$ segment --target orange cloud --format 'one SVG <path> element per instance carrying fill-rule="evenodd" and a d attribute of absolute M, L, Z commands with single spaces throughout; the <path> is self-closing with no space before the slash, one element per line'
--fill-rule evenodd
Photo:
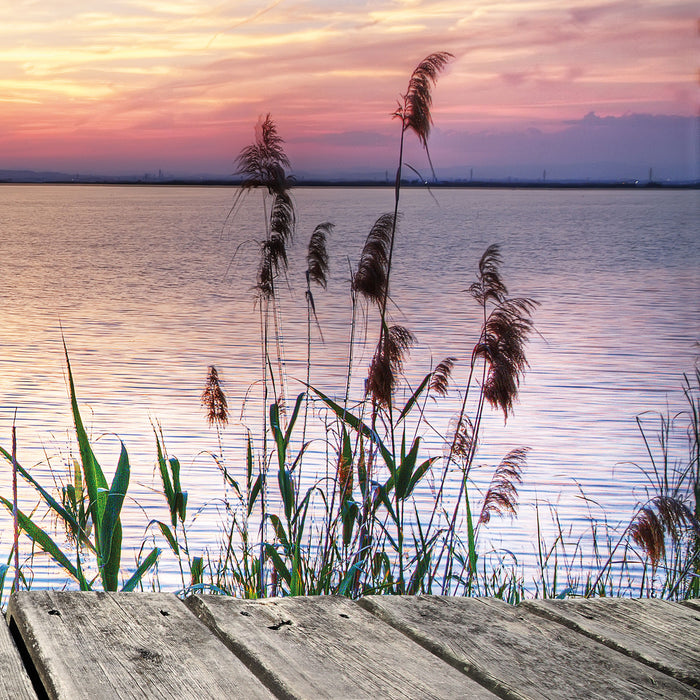
<path fill-rule="evenodd" d="M 120 143 L 122 154 L 132 152 L 134 159 L 172 157 L 173 142 L 183 151 L 180 167 L 195 170 L 224 167 L 248 139 L 258 115 L 271 110 L 292 140 L 350 132 L 391 133 L 390 115 L 415 63 L 432 50 L 449 50 L 457 57 L 435 90 L 435 120 L 446 129 L 463 130 L 521 124 L 551 128 L 592 111 L 619 116 L 631 112 L 690 115 L 697 111 L 691 56 L 696 47 L 696 6 L 690 2 L 633 2 L 629 0 L 583 0 L 569 10 L 553 0 L 381 0 L 366 8 L 351 2 L 315 0 L 223 3 L 216 1 L 108 0 L 89 12 L 79 2 L 39 3 L 25 0 L 0 9 L 0 160 L 18 166 L 22 151 L 49 169 L 50 153 L 67 152 L 66 143 L 83 153 L 112 153 L 110 143 Z M 230 144 L 231 153 L 197 161 L 197 153 L 215 153 L 209 139 Z"/>

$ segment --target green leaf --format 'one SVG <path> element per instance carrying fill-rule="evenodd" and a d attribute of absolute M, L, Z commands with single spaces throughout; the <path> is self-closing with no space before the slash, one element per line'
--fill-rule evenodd
<path fill-rule="evenodd" d="M 279 470 L 284 469 L 286 453 L 286 446 L 283 433 L 281 429 L 279 418 L 279 405 L 275 403 L 270 406 L 270 423 L 276 443 L 277 447 Z"/>
<path fill-rule="evenodd" d="M 157 456 L 160 474 L 165 496 L 169 507 L 173 526 L 176 526 L 176 511 L 174 491 L 168 468 L 157 431 L 154 429 L 157 446 Z"/>
<path fill-rule="evenodd" d="M 252 438 L 250 431 L 248 431 L 247 436 L 246 469 L 247 467 L 247 478 L 246 480 L 247 488 L 250 489 L 252 480 L 252 476 L 254 463 L 253 453 Z"/>
<path fill-rule="evenodd" d="M 395 488 L 396 497 L 400 500 L 404 500 L 408 495 L 407 491 L 413 475 L 413 471 L 416 463 L 418 451 L 420 444 L 420 438 L 416 438 L 408 454 L 402 460 L 397 471 L 396 477 Z"/>
<path fill-rule="evenodd" d="M 393 479 L 391 476 L 387 481 L 385 485 L 378 485 L 377 490 L 378 498 L 374 501 L 373 508 L 374 512 L 375 512 L 380 503 L 384 504 L 393 520 L 398 525 L 398 519 L 391 503 L 391 501 L 388 495 L 391 489 L 391 485 L 393 485 Z"/>
<path fill-rule="evenodd" d="M 202 584 L 203 580 L 204 566 L 203 561 L 203 557 L 197 556 L 198 557 L 193 557 L 192 562 L 190 569 L 191 585 L 195 585 Z"/>
<path fill-rule="evenodd" d="M 112 533 L 110 549 L 104 565 L 100 570 L 103 582 L 103 586 L 106 591 L 117 591 L 119 582 L 119 571 L 121 558 L 122 538 L 122 529 L 121 522 L 117 521 Z"/>
<path fill-rule="evenodd" d="M 250 515 L 254 506 L 256 500 L 262 488 L 264 481 L 264 476 L 261 472 L 257 478 L 250 493 L 248 501 L 248 505 L 247 514 Z"/>
<path fill-rule="evenodd" d="M 408 400 L 401 411 L 397 420 L 397 425 L 407 416 L 428 384 L 432 376 L 432 373 L 428 373 L 419 386 Z"/>
<path fill-rule="evenodd" d="M 70 363 L 67 348 L 64 339 L 63 344 L 67 367 L 72 412 L 85 480 L 89 498 L 89 509 L 97 539 L 101 528 L 101 522 L 106 492 L 108 487 L 106 479 L 99 464 L 96 459 L 92 449 L 80 415 Z M 100 549 L 99 542 L 97 542 L 97 549 Z"/>
<path fill-rule="evenodd" d="M 290 554 L 292 549 L 289 538 L 279 517 L 274 514 L 270 514 L 269 517 L 275 531 L 277 537 L 284 549 L 286 554 Z"/>
<path fill-rule="evenodd" d="M 95 551 L 94 545 L 73 515 L 34 479 L 28 471 L 24 468 L 15 460 L 18 473 L 38 491 L 48 506 L 57 513 L 61 520 L 68 524 L 72 532 L 79 540 L 93 551 Z M 0 452 L 12 465 L 12 456 L 4 449 L 0 446 Z"/>
<path fill-rule="evenodd" d="M 353 531 L 359 510 L 358 504 L 352 500 L 345 500 L 342 505 L 341 510 L 341 516 L 343 527 L 343 543 L 347 548 L 352 540 Z"/>
<path fill-rule="evenodd" d="M 337 595 L 343 596 L 347 596 L 354 582 L 356 575 L 361 570 L 362 562 L 358 561 L 353 564 L 344 576 L 337 590 Z"/>
<path fill-rule="evenodd" d="M 469 495 L 468 490 L 465 486 L 464 495 L 468 536 L 469 560 L 469 573 L 470 577 L 476 574 L 477 568 L 477 563 L 478 555 L 476 547 L 476 533 L 473 523 Z"/>
<path fill-rule="evenodd" d="M 76 568 L 63 552 L 53 539 L 42 529 L 35 524 L 31 519 L 18 509 L 17 514 L 20 527 L 26 534 L 41 550 L 47 554 L 72 577 L 79 582 L 82 578 Z M 0 501 L 8 510 L 11 514 L 13 511 L 13 503 L 0 495 Z"/>
<path fill-rule="evenodd" d="M 386 447 L 377 433 L 368 426 L 356 416 L 341 407 L 334 401 L 318 390 L 313 387 L 309 386 L 334 413 L 338 418 L 346 423 L 355 430 L 371 440 L 379 449 L 380 453 L 391 473 L 393 474 L 395 470 L 395 462 L 391 453 Z"/>
<path fill-rule="evenodd" d="M 297 396 L 294 408 L 284 437 L 285 447 L 287 449 L 291 438 L 292 431 L 298 417 L 304 396 L 304 391 Z"/>
<path fill-rule="evenodd" d="M 292 575 L 273 545 L 266 543 L 265 545 L 265 549 L 268 556 L 272 561 L 278 574 L 278 576 L 286 582 L 288 586 L 291 586 Z"/>
<path fill-rule="evenodd" d="M 432 465 L 439 457 L 431 457 L 426 460 L 416 469 L 414 471 L 408 486 L 406 494 L 406 498 L 410 496 L 415 487 Z"/>
<path fill-rule="evenodd" d="M 158 548 L 154 548 L 142 563 L 138 567 L 134 573 L 124 585 L 121 590 L 124 592 L 128 592 L 133 591 L 140 582 L 145 574 L 156 562 L 162 551 Z"/>
<path fill-rule="evenodd" d="M 171 531 L 168 525 L 160 521 L 153 520 L 149 524 L 149 526 L 154 523 L 158 526 L 161 532 L 168 542 L 171 549 L 176 556 L 179 556 L 179 545 L 173 531 Z"/>
<path fill-rule="evenodd" d="M 295 500 L 294 485 L 290 471 L 283 467 L 280 467 L 278 474 L 278 481 L 286 518 L 288 522 L 291 518 Z"/>
<path fill-rule="evenodd" d="M 128 489 L 130 474 L 130 466 L 127 452 L 122 442 L 120 456 L 111 487 L 107 496 L 101 526 L 99 540 L 102 557 L 107 552 L 111 552 L 113 535 L 120 520 L 120 515 L 125 496 Z"/>

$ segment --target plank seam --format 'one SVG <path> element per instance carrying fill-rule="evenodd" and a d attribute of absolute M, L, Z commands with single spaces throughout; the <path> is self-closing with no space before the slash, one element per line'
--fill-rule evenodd
<path fill-rule="evenodd" d="M 35 692 L 38 700 L 49 700 L 49 696 L 38 670 L 23 638 L 14 617 L 10 617 L 8 624 L 8 628 L 13 641 L 18 652 L 24 668 Z"/>
<path fill-rule="evenodd" d="M 620 644 L 611 638 L 593 632 L 586 629 L 574 620 L 570 620 L 554 611 L 529 604 L 525 601 L 517 606 L 522 606 L 527 610 L 543 618 L 568 628 L 614 651 L 643 664 L 696 689 L 700 687 L 700 682 L 685 673 L 681 670 L 672 668 L 663 663 L 645 657 L 641 654 Z"/>
<path fill-rule="evenodd" d="M 270 692 L 282 700 L 301 700 L 293 693 L 252 654 L 242 645 L 236 644 L 235 640 L 231 638 L 220 629 L 213 616 L 194 594 L 183 601 L 193 615 L 199 619 L 219 640 L 222 644 L 246 666 Z"/>
<path fill-rule="evenodd" d="M 439 644 L 433 642 L 429 639 L 422 636 L 411 628 L 379 608 L 375 608 L 371 602 L 364 599 L 352 601 L 364 608 L 380 620 L 405 636 L 441 660 L 471 679 L 503 700 L 528 700 L 524 696 L 512 691 L 503 685 L 494 677 L 478 668 L 475 664 L 467 661 L 460 661 L 451 655 Z"/>

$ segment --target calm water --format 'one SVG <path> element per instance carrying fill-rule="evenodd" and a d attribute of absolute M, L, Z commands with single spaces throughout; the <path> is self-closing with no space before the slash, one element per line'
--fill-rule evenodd
<path fill-rule="evenodd" d="M 406 369 L 415 381 L 447 354 L 461 358 L 456 377 L 466 377 L 467 361 L 478 330 L 477 311 L 466 293 L 480 256 L 490 243 L 501 243 L 505 278 L 512 294 L 533 297 L 542 304 L 534 316 L 539 333 L 528 346 L 530 366 L 515 413 L 504 429 L 502 416 L 493 414 L 486 423 L 478 463 L 495 465 L 511 447 L 530 446 L 518 520 L 491 521 L 491 541 L 525 558 L 535 552 L 535 504 L 553 504 L 574 538 L 585 531 L 589 509 L 615 523 L 626 517 L 643 492 L 644 479 L 633 463 L 648 463 L 634 417 L 645 411 L 682 410 L 681 373 L 693 370 L 700 336 L 700 202 L 695 191 L 561 191 L 439 190 L 434 199 L 425 191 L 405 191 L 392 288 L 397 317 L 419 340 Z M 153 474 L 155 450 L 150 421 L 161 423 L 169 453 L 180 458 L 191 511 L 199 511 L 190 537 L 195 550 L 218 539 L 221 478 L 209 453 L 218 450 L 217 435 L 205 422 L 199 402 L 208 364 L 218 365 L 235 415 L 254 428 L 259 424 L 254 383 L 259 377 L 259 330 L 253 292 L 262 219 L 260 200 L 252 196 L 230 225 L 223 225 L 234 195 L 231 189 L 81 186 L 4 186 L 0 187 L 0 444 L 8 448 L 16 408 L 20 461 L 47 480 L 65 467 L 71 427 L 61 342 L 63 327 L 85 420 L 97 441 L 97 457 L 110 475 L 116 463 L 120 439 L 127 445 L 134 471 L 131 495 L 147 512 L 127 504 L 130 537 L 138 542 L 150 518 L 166 518 Z M 304 378 L 305 337 L 304 250 L 313 226 L 328 219 L 337 226 L 330 242 L 332 280 L 327 291 L 316 293 L 317 312 L 326 343 L 315 342 L 312 382 L 332 393 L 342 391 L 349 319 L 349 264 L 354 265 L 372 222 L 393 204 L 390 190 L 297 189 L 299 228 L 282 309 L 290 395 L 299 391 L 293 377 Z M 223 435 L 223 450 L 233 468 L 243 468 L 241 425 L 232 425 Z M 0 558 L 7 556 L 11 545 L 10 517 L 0 512 Z M 433 407 L 435 425 L 445 427 L 457 404 L 457 398 Z M 358 387 L 373 350 L 369 345 L 357 358 Z M 491 470 L 476 473 L 477 488 L 487 486 Z M 8 470 L 2 470 L 0 490 L 9 495 Z M 25 505 L 34 501 L 30 487 L 22 486 Z"/>

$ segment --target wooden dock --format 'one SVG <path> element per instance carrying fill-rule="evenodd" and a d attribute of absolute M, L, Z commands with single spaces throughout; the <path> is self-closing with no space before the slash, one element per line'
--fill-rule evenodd
<path fill-rule="evenodd" d="M 614 700 L 649 698 L 700 698 L 700 605 L 650 600 L 617 599 L 529 601 L 515 607 L 494 599 L 428 596 L 406 597 L 373 596 L 357 601 L 335 597 L 279 598 L 254 601 L 214 596 L 196 596 L 183 601 L 171 594 L 28 591 L 12 595 L 7 612 L 7 626 L 0 625 L 0 699 L 60 698 L 65 700 L 252 698 L 596 698 Z"/>

